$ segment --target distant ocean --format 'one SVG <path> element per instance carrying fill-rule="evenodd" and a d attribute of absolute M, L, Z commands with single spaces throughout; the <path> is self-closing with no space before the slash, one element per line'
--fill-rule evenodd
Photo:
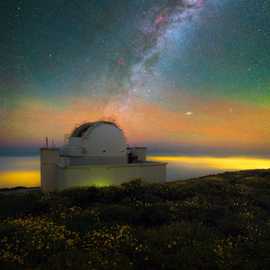
<path fill-rule="evenodd" d="M 167 177 L 167 181 L 182 180 L 190 178 L 198 177 L 210 174 L 214 174 L 227 171 L 233 171 L 251 169 L 263 169 L 270 168 L 270 158 L 244 157 L 213 157 L 201 156 L 161 155 L 154 155 L 149 156 L 149 160 L 168 162 Z M 39 156 L 28 156 L 12 157 L 0 156 L 0 188 L 21 186 L 32 187 L 40 186 L 40 165 Z"/>

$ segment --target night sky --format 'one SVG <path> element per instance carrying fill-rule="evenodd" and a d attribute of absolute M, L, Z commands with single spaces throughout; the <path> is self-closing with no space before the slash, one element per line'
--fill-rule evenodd
<path fill-rule="evenodd" d="M 204 152 L 220 154 L 235 153 L 265 154 L 270 152 L 270 0 L 92 0 L 7 0 L 0 2 L 0 152 L 9 149 L 37 148 L 42 145 L 45 137 L 53 138 L 56 144 L 61 145 L 66 134 L 70 133 L 74 126 L 86 121 L 107 120 L 113 119 L 123 128 L 130 144 L 146 144 L 154 150 L 189 152 L 196 153 Z"/>

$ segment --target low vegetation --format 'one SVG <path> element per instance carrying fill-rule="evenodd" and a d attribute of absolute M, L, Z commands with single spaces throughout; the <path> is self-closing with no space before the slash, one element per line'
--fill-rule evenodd
<path fill-rule="evenodd" d="M 172 269 L 270 269 L 270 170 L 230 173 L 171 183 L 149 185 L 136 181 L 116 187 L 78 189 L 70 190 L 59 193 L 43 194 L 39 191 L 34 191 L 23 193 L 10 192 L 0 194 L 0 269 L 82 269 L 125 269 L 145 269 L 149 270 Z"/>

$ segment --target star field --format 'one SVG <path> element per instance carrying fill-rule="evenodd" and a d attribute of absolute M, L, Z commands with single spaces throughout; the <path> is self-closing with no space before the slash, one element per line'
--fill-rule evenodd
<path fill-rule="evenodd" d="M 45 136 L 54 137 L 58 144 L 62 143 L 64 134 L 68 133 L 78 123 L 104 118 L 116 120 L 126 131 L 131 143 L 148 143 L 154 148 L 171 149 L 187 147 L 195 151 L 202 148 L 206 151 L 232 149 L 239 152 L 263 152 L 270 148 L 270 125 L 268 121 L 270 114 L 270 83 L 269 79 L 270 61 L 270 22 L 269 18 L 270 4 L 269 0 L 128 0 L 111 1 L 107 0 L 47 0 L 11 0 L 0 3 L 0 29 L 2 33 L 0 40 L 0 148 L 38 147 Z"/>

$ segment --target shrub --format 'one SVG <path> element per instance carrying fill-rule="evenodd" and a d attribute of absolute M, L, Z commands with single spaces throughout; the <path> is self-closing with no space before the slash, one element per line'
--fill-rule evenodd
<path fill-rule="evenodd" d="M 137 269 L 157 270 L 162 269 L 251 269 L 270 269 L 269 255 L 270 247 L 270 201 L 269 172 L 254 171 L 249 172 L 228 173 L 217 176 L 210 176 L 195 180 L 161 184 L 147 184 L 136 181 L 117 187 L 75 189 L 57 193 L 44 194 L 37 192 L 22 194 L 0 195 L 0 269 L 100 269 L 104 270 Z"/>

